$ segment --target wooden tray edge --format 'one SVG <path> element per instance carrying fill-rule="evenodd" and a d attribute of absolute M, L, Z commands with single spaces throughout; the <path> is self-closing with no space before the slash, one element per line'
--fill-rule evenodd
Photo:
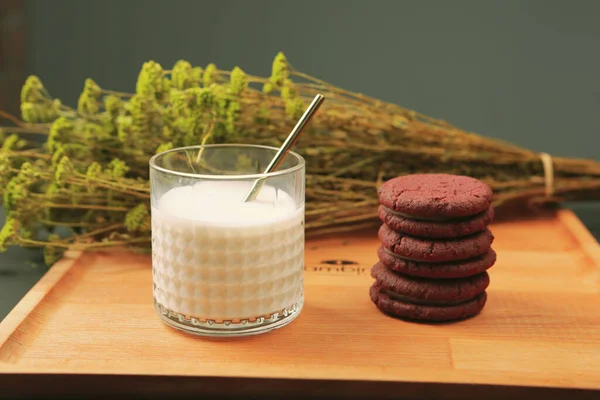
<path fill-rule="evenodd" d="M 596 266 L 600 268 L 600 245 L 593 235 L 574 212 L 568 209 L 561 209 L 558 213 L 559 220 L 569 228 L 569 232 L 571 232 L 580 246 L 582 250 L 593 262 Z"/>
<path fill-rule="evenodd" d="M 0 323 L 0 348 L 3 347 L 11 336 L 25 320 L 30 314 L 53 289 L 68 271 L 81 260 L 82 252 L 67 252 L 64 257 L 50 268 L 42 277 L 26 294 Z"/>
<path fill-rule="evenodd" d="M 277 379 L 222 377 L 116 375 L 66 374 L 62 375 L 45 373 L 33 377 L 29 375 L 0 375 L 0 384 L 7 393 L 19 393 L 20 398 L 46 398 L 50 396 L 58 398 L 84 398 L 92 393 L 99 398 L 112 398 L 116 395 L 133 396 L 133 398 L 197 398 L 200 394 L 206 398 L 236 398 L 245 399 L 259 397 L 265 399 L 364 399 L 372 398 L 417 399 L 459 400 L 478 399 L 496 400 L 513 399 L 534 399 L 557 400 L 566 399 L 597 400 L 598 392 L 594 390 L 550 387 L 534 387 L 507 385 L 458 384 L 435 382 L 408 382 L 344 380 L 292 379 L 287 378 Z M 33 378 L 36 384 L 31 385 Z"/>

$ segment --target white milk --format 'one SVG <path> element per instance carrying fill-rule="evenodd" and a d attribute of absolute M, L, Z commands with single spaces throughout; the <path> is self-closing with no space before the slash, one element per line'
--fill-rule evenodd
<path fill-rule="evenodd" d="M 303 299 L 304 227 L 304 212 L 286 192 L 264 185 L 255 201 L 244 203 L 243 199 L 250 189 L 253 182 L 204 181 L 192 186 L 174 188 L 162 196 L 158 203 L 158 208 L 152 207 L 152 233 L 154 296 L 156 301 L 172 311 L 202 319 L 242 319 L 259 317 L 297 305 L 301 307 Z"/>

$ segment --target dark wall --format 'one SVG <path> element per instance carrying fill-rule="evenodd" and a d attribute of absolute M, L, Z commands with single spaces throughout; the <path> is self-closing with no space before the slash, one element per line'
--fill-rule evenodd
<path fill-rule="evenodd" d="M 0 110 L 3 110 L 14 115 L 19 112 L 19 94 L 21 85 L 25 77 L 24 71 L 26 63 L 25 57 L 24 22 L 24 0 L 0 0 Z"/>
<path fill-rule="evenodd" d="M 132 90 L 139 68 L 145 60 L 154 59 L 167 67 L 182 57 L 195 64 L 216 63 L 225 69 L 237 64 L 250 73 L 269 75 L 272 57 L 281 49 L 298 69 L 349 89 L 366 93 L 449 121 L 472 131 L 509 140 L 532 149 L 565 156 L 600 157 L 599 111 L 600 102 L 600 1 L 488 0 L 421 1 L 383 0 L 211 0 L 29 0 L 28 8 L 30 72 L 40 75 L 52 94 L 74 104 L 85 77 L 92 77 L 102 86 L 116 90 Z"/>

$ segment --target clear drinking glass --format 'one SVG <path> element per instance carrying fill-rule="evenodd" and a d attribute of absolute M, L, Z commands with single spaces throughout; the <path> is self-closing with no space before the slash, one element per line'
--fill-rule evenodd
<path fill-rule="evenodd" d="M 206 145 L 174 149 L 155 155 L 150 161 L 150 176 L 152 223 L 153 294 L 155 307 L 161 319 L 172 327 L 194 334 L 212 336 L 233 336 L 263 333 L 286 325 L 297 317 L 303 306 L 305 165 L 304 158 L 291 151 L 277 171 L 266 174 L 262 172 L 277 152 L 277 148 L 253 145 Z M 263 184 L 255 200 L 243 202 L 257 180 Z"/>

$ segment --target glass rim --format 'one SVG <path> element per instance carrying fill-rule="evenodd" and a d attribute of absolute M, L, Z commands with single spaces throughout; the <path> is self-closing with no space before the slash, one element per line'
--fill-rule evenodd
<path fill-rule="evenodd" d="M 288 152 L 287 157 L 293 157 L 299 162 L 295 165 L 285 169 L 280 169 L 272 172 L 266 173 L 231 175 L 216 175 L 202 174 L 187 172 L 181 172 L 162 167 L 157 164 L 157 160 L 171 153 L 181 152 L 189 150 L 194 150 L 214 148 L 250 148 L 270 150 L 277 152 L 279 148 L 270 146 L 250 144 L 208 144 L 204 145 L 195 145 L 175 148 L 156 154 L 150 158 L 149 163 L 150 168 L 165 174 L 187 178 L 209 180 L 252 180 L 265 179 L 289 174 L 300 170 L 305 167 L 305 159 L 300 155 L 292 150 Z"/>

